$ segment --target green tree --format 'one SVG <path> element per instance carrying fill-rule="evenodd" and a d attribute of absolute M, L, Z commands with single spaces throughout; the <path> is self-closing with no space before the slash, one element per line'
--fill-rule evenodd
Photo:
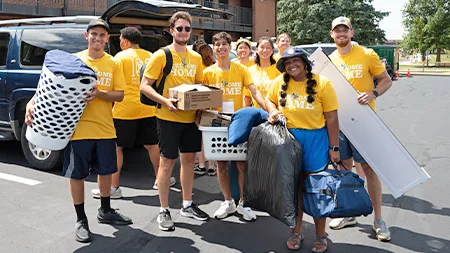
<path fill-rule="evenodd" d="M 437 50 L 436 62 L 440 62 L 441 49 L 450 49 L 450 4 L 448 0 L 409 0 L 409 1 L 403 10 L 403 23 L 407 32 L 402 43 L 402 47 L 406 50 L 413 51 L 419 51 L 422 56 L 422 60 L 425 60 L 426 50 Z"/>
<path fill-rule="evenodd" d="M 333 19 L 339 16 L 345 16 L 351 19 L 355 34 L 354 39 L 360 44 L 366 45 L 381 44 L 385 41 L 385 32 L 379 28 L 379 23 L 388 13 L 375 10 L 372 5 L 373 0 L 299 0 L 295 1 L 291 0 L 280 0 L 278 3 L 278 33 L 286 32 L 291 35 L 294 45 L 315 43 L 320 42 L 332 42 L 329 32 L 331 27 L 331 23 Z"/>

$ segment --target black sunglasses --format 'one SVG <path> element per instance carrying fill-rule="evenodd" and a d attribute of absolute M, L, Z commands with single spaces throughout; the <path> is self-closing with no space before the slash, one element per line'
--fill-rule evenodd
<path fill-rule="evenodd" d="M 183 31 L 183 27 L 186 32 L 190 32 L 191 31 L 191 27 L 187 26 L 186 27 L 178 26 L 180 27 L 175 27 L 175 28 L 178 32 L 182 32 Z"/>

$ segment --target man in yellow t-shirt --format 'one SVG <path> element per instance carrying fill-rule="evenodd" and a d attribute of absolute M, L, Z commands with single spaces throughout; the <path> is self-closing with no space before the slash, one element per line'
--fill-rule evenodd
<path fill-rule="evenodd" d="M 375 111 L 375 99 L 379 96 L 384 94 L 391 86 L 392 82 L 384 66 L 379 59 L 378 55 L 372 50 L 356 45 L 352 45 L 351 40 L 354 34 L 350 20 L 345 17 L 338 17 L 332 23 L 330 34 L 334 40 L 337 48 L 330 56 L 331 60 L 340 70 L 352 85 L 360 94 L 356 99 L 362 105 L 368 105 Z M 378 239 L 384 241 L 389 241 L 391 237 L 390 233 L 381 215 L 382 193 L 380 180 L 369 165 L 350 142 L 342 132 L 340 134 L 340 157 L 343 163 L 346 168 L 352 168 L 353 159 L 358 163 L 360 163 L 367 180 L 368 191 L 374 207 L 374 220 L 373 228 Z M 335 229 L 340 229 L 346 226 L 355 224 L 356 220 L 353 218 L 345 218 L 333 219 L 328 226 Z M 379 81 L 378 87 L 374 88 L 373 77 L 376 77 Z"/>
<path fill-rule="evenodd" d="M 110 190 L 112 174 L 117 173 L 116 142 L 116 133 L 113 122 L 112 111 L 112 102 L 121 102 L 124 96 L 125 82 L 121 63 L 103 50 L 109 39 L 109 25 L 101 19 L 91 21 L 85 34 L 89 48 L 76 54 L 81 60 L 94 70 L 97 76 L 97 81 L 91 92 L 87 93 L 86 103 L 88 103 L 77 125 L 73 135 L 64 152 L 64 158 L 63 175 L 70 178 L 70 189 L 77 216 L 75 239 L 80 242 L 91 242 L 91 236 L 86 215 L 84 209 L 84 179 L 91 173 L 99 174 L 98 183 L 100 190 L 101 206 L 98 212 L 97 219 L 99 223 L 104 223 L 120 225 L 132 224 L 131 219 L 112 209 L 110 205 Z M 27 106 L 27 116 L 31 113 L 33 99 Z"/>
<path fill-rule="evenodd" d="M 115 199 L 123 197 L 119 187 L 120 173 L 123 162 L 123 148 L 131 148 L 138 144 L 143 145 L 148 153 L 156 175 L 159 167 L 159 152 L 156 119 L 156 111 L 155 107 L 145 105 L 140 102 L 140 70 L 142 66 L 148 62 L 152 54 L 145 50 L 140 48 L 139 45 L 142 35 L 138 29 L 133 27 L 127 27 L 121 30 L 121 34 L 119 38 L 122 51 L 116 54 L 115 58 L 121 61 L 123 69 L 126 84 L 126 88 L 124 94 L 124 98 L 122 102 L 116 102 L 113 108 L 114 125 L 116 130 L 117 138 L 117 159 L 118 171 L 112 176 L 111 193 L 111 198 Z M 98 189 L 92 189 L 91 194 L 96 198 L 100 198 L 100 193 Z M 176 183 L 175 178 L 171 176 L 171 187 Z M 155 179 L 154 189 L 157 189 L 157 182 Z"/>
<path fill-rule="evenodd" d="M 253 83 L 247 68 L 241 64 L 230 61 L 229 54 L 231 47 L 231 36 L 227 33 L 221 32 L 213 35 L 213 48 L 218 58 L 218 62 L 204 70 L 204 84 L 223 89 L 223 107 L 214 109 L 227 113 L 232 113 L 244 107 L 244 103 L 243 99 L 244 93 L 244 88 L 248 88 L 259 105 L 264 109 L 264 99 Z M 218 173 L 218 177 L 225 200 L 221 205 L 219 209 L 215 212 L 214 217 L 221 219 L 237 211 L 243 216 L 245 220 L 252 220 L 257 218 L 252 210 L 243 206 L 243 192 L 245 165 L 245 161 L 238 161 L 237 165 L 239 172 L 240 201 L 237 208 L 231 195 L 230 184 L 228 173 L 228 161 L 217 161 Z"/>
<path fill-rule="evenodd" d="M 164 50 L 159 50 L 154 53 L 146 67 L 141 85 L 141 91 L 148 97 L 162 106 L 156 109 L 160 155 L 160 167 L 157 176 L 159 196 L 161 206 L 157 221 L 160 229 L 164 231 L 170 231 L 175 229 L 170 213 L 168 209 L 169 205 L 168 201 L 170 178 L 175 162 L 180 152 L 182 192 L 183 203 L 180 211 L 181 215 L 204 221 L 210 217 L 192 203 L 192 191 L 194 180 L 194 169 L 195 153 L 201 151 L 201 133 L 196 124 L 197 111 L 179 111 L 174 104 L 177 100 L 169 97 L 168 90 L 182 84 L 198 84 L 203 82 L 203 74 L 202 59 L 200 55 L 186 47 L 191 34 L 192 17 L 186 12 L 175 12 L 169 21 L 170 31 L 173 36 L 173 42 L 169 47 L 173 60 L 172 72 L 166 78 L 162 95 L 152 88 L 152 84 L 161 80 L 166 60 Z"/>

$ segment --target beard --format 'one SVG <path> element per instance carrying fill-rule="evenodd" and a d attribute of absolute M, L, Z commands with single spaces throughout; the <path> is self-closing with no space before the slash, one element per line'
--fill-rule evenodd
<path fill-rule="evenodd" d="M 185 40 L 187 41 L 180 40 L 175 38 L 175 43 L 180 44 L 178 45 L 184 46 L 188 44 L 189 39 Z"/>
<path fill-rule="evenodd" d="M 342 41 L 336 40 L 335 41 L 336 45 L 342 48 L 347 46 L 350 42 L 351 44 L 351 40 Z"/>

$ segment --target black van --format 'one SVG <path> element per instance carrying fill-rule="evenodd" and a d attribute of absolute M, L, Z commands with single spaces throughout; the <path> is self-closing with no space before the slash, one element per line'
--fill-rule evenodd
<path fill-rule="evenodd" d="M 29 100 L 35 93 L 46 52 L 53 49 L 58 49 L 73 53 L 83 50 L 87 48 L 87 42 L 84 36 L 88 24 L 91 20 L 99 18 L 95 16 L 75 16 L 71 17 L 36 18 L 4 21 L 0 21 L 0 140 L 20 140 L 24 155 L 32 167 L 42 170 L 49 170 L 61 167 L 62 163 L 62 152 L 46 150 L 29 143 L 25 137 L 26 127 L 24 123 L 25 107 Z M 166 1 L 138 0 L 136 1 L 121 1 L 109 8 L 101 17 L 108 22 L 111 28 L 111 36 L 106 51 L 113 55 L 120 51 L 119 38 L 121 29 L 127 26 L 137 27 L 143 33 L 143 40 L 139 43 L 141 47 L 152 52 L 172 42 L 172 37 L 168 30 L 168 20 L 175 11 L 187 11 L 195 18 L 219 20 L 230 20 L 233 14 L 193 4 L 184 4 Z"/>

